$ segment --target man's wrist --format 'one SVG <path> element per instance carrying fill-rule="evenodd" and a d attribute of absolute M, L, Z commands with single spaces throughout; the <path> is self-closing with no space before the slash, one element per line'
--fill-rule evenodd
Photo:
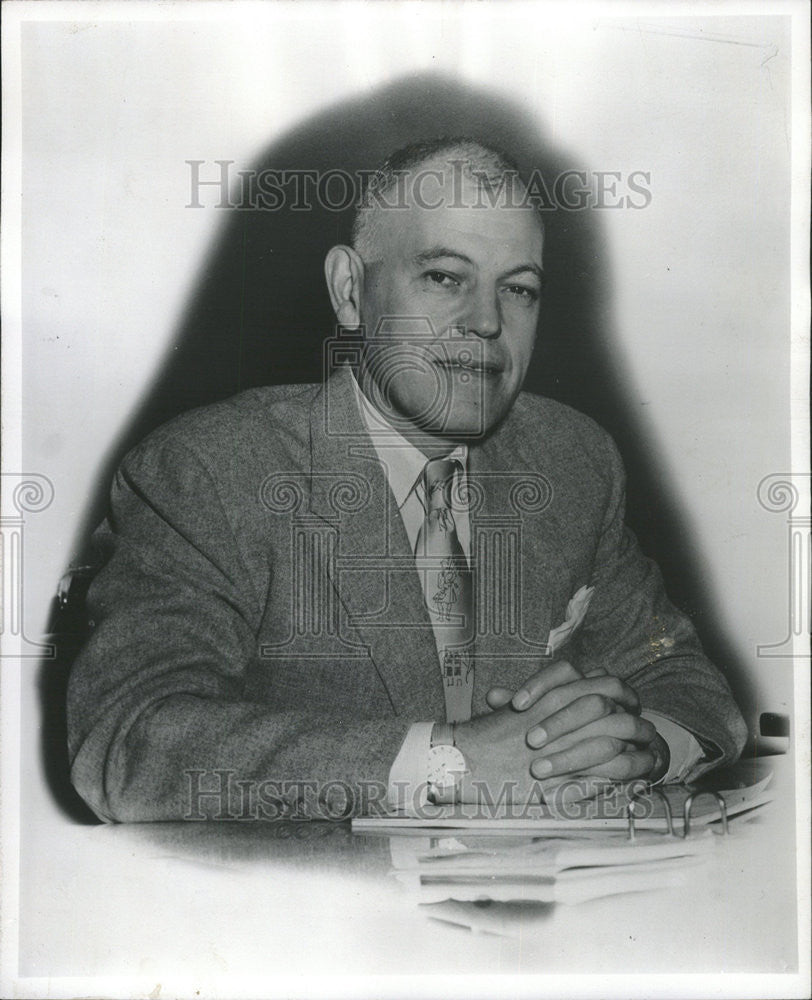
<path fill-rule="evenodd" d="M 430 744 L 433 722 L 413 722 L 389 771 L 389 786 L 387 799 L 390 810 L 408 815 L 419 815 L 419 811 L 426 802 L 426 757 Z"/>

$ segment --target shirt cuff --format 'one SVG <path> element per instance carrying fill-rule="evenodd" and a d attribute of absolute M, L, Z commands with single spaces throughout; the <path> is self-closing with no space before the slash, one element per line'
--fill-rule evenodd
<path fill-rule="evenodd" d="M 409 729 L 389 772 L 387 803 L 389 809 L 410 816 L 417 816 L 421 809 L 427 805 L 428 756 L 434 722 L 414 722 Z"/>
<path fill-rule="evenodd" d="M 684 782 L 697 764 L 703 759 L 704 753 L 699 743 L 691 733 L 675 722 L 655 712 L 643 711 L 641 717 L 652 723 L 668 746 L 670 755 L 670 762 L 668 770 L 659 783 Z"/>

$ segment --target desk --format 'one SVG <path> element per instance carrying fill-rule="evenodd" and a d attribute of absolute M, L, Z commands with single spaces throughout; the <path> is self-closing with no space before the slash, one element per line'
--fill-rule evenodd
<path fill-rule="evenodd" d="M 604 898 L 580 904 L 444 904 L 421 907 L 393 875 L 389 837 L 352 835 L 347 823 L 196 822 L 121 826 L 65 827 L 58 855 L 42 851 L 36 867 L 26 867 L 21 918 L 21 973 L 28 976 L 123 975 L 165 979 L 169 970 L 194 970 L 201 980 L 231 972 L 268 974 L 270 970 L 305 975 L 314 971 L 351 974 L 468 973 L 790 972 L 796 969 L 794 827 L 790 766 L 778 758 L 776 800 L 749 819 L 732 819 L 729 838 L 718 837 L 713 864 L 702 868 L 687 867 L 679 886 Z"/>

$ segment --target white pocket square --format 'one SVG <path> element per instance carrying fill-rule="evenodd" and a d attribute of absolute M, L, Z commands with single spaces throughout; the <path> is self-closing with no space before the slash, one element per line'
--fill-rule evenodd
<path fill-rule="evenodd" d="M 576 592 L 567 605 L 565 622 L 550 631 L 547 642 L 551 655 L 559 649 L 566 644 L 582 622 L 587 612 L 595 588 L 583 586 Z"/>

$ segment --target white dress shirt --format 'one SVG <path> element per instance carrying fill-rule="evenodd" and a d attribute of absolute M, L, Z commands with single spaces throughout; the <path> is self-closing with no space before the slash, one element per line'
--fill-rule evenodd
<path fill-rule="evenodd" d="M 353 376 L 353 384 L 361 413 L 377 455 L 384 468 L 413 552 L 425 514 L 425 501 L 422 476 L 427 459 L 426 455 L 407 441 L 386 420 L 363 393 Z M 443 720 L 413 723 L 406 736 L 389 774 L 389 804 L 391 808 L 412 812 L 427 804 L 428 754 L 434 722 Z M 703 756 L 702 748 L 692 734 L 673 721 L 653 712 L 643 711 L 640 716 L 651 722 L 669 747 L 670 766 L 662 782 L 683 781 Z M 453 512 L 459 541 L 469 563 L 471 538 L 468 508 L 455 506 Z M 460 461 L 463 478 L 467 473 L 467 447 L 461 444 L 445 457 Z M 455 497 L 465 497 L 465 491 L 453 490 Z"/>

